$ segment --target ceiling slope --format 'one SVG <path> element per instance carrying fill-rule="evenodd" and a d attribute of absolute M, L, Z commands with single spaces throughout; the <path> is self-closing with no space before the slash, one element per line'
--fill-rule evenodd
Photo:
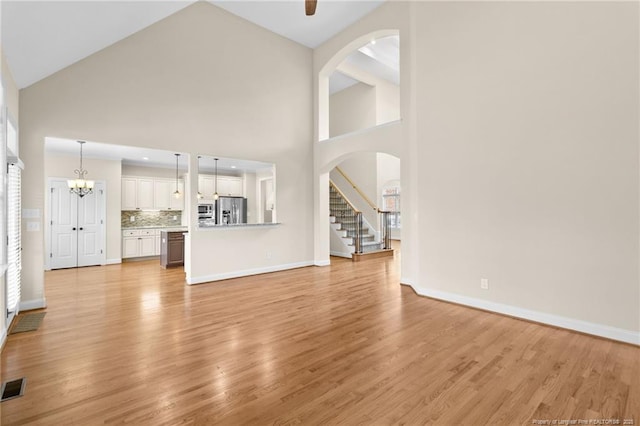
<path fill-rule="evenodd" d="M 2 50 L 18 87 L 24 88 L 76 62 L 113 44 L 194 3 L 189 1 L 12 1 L 2 0 L 0 4 Z M 224 1 L 212 0 L 213 4 L 269 30 L 311 48 L 316 47 L 381 5 L 385 0 L 361 1 L 351 1 L 319 0 L 316 15 L 309 17 L 304 15 L 304 0 L 270 1 Z"/>

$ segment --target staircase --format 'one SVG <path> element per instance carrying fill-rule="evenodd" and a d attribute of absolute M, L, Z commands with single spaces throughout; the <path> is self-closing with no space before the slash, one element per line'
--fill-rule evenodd
<path fill-rule="evenodd" d="M 384 243 L 376 240 L 376 237 L 367 226 L 363 223 L 362 232 L 361 253 L 355 253 L 355 244 L 357 221 L 355 211 L 333 184 L 330 184 L 330 225 L 346 245 L 353 260 L 362 260 L 364 256 L 371 257 L 378 257 L 382 255 L 386 255 L 393 256 L 393 249 L 383 249 Z"/>

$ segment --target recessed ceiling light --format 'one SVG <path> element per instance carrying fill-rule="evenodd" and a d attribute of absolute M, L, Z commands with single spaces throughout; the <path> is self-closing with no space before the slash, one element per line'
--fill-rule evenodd
<path fill-rule="evenodd" d="M 142 157 L 142 159 L 146 161 L 149 160 L 149 157 Z"/>
<path fill-rule="evenodd" d="M 375 45 L 376 44 L 376 40 L 374 38 L 371 42 L 372 45 Z"/>
<path fill-rule="evenodd" d="M 233 165 L 232 164 L 231 168 L 234 169 L 237 167 Z"/>

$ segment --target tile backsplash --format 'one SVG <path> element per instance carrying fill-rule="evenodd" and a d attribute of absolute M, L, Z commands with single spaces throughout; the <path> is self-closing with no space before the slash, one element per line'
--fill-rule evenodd
<path fill-rule="evenodd" d="M 177 226 L 181 225 L 181 221 L 182 211 L 144 211 L 135 210 L 131 211 L 121 211 L 121 228 L 129 228 L 153 226 L 163 227 L 170 226 Z M 131 221 L 132 217 L 134 217 L 135 221 Z"/>

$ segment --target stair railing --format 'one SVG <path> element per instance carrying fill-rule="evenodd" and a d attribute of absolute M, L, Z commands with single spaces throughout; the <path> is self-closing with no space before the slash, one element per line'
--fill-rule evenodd
<path fill-rule="evenodd" d="M 378 211 L 378 207 L 374 204 L 362 190 L 348 177 L 340 167 L 336 166 L 335 168 L 345 179 L 352 187 L 365 201 L 372 209 Z"/>
<path fill-rule="evenodd" d="M 343 213 L 341 217 L 342 219 L 347 218 L 349 222 L 354 224 L 354 237 L 355 253 L 359 254 L 363 254 L 363 216 L 361 211 L 355 208 L 355 206 L 349 200 L 341 190 L 330 180 L 330 188 L 336 191 L 348 206 L 350 210 L 347 214 Z"/>
<path fill-rule="evenodd" d="M 336 166 L 335 168 L 372 209 L 377 212 L 380 224 L 380 239 L 384 249 L 391 249 L 391 237 L 390 214 L 392 212 L 380 210 L 367 196 L 351 179 L 340 167 Z M 331 183 L 341 195 L 346 199 L 343 193 L 339 190 L 335 184 Z M 349 201 L 349 205 L 353 205 Z M 359 216 L 362 216 L 361 212 Z M 361 225 L 359 229 L 362 229 Z"/>
<path fill-rule="evenodd" d="M 390 226 L 391 212 L 387 211 L 378 210 L 380 220 L 381 240 L 383 245 L 382 249 L 391 249 L 391 231 L 390 233 L 391 224 Z"/>

